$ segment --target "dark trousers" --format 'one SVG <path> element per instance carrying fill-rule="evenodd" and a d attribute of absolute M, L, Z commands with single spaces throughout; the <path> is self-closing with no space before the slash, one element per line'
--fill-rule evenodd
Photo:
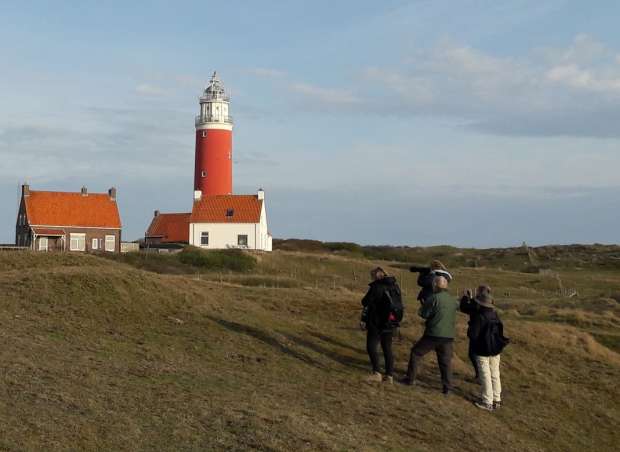
<path fill-rule="evenodd" d="M 480 378 L 479 377 L 479 373 L 477 361 L 476 356 L 473 349 L 473 343 L 470 339 L 468 351 L 468 357 L 472 364 L 475 374 L 476 379 Z"/>
<path fill-rule="evenodd" d="M 369 328 L 367 332 L 367 350 L 372 366 L 373 372 L 380 372 L 378 351 L 377 349 L 380 342 L 383 353 L 385 362 L 385 372 L 387 376 L 392 376 L 393 373 L 394 361 L 392 349 L 392 343 L 393 331 L 386 331 L 382 332 L 373 328 Z"/>
<path fill-rule="evenodd" d="M 452 389 L 451 379 L 452 381 L 452 371 L 453 339 L 424 336 L 415 343 L 411 350 L 410 358 L 408 367 L 407 376 L 412 382 L 415 382 L 419 365 L 424 355 L 434 350 L 436 352 L 444 393 Z"/>

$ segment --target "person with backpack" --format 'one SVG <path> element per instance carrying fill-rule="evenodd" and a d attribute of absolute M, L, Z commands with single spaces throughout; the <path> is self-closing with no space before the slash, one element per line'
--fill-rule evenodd
<path fill-rule="evenodd" d="M 413 385 L 416 381 L 419 364 L 423 357 L 432 350 L 436 352 L 442 383 L 442 393 L 447 396 L 452 390 L 452 361 L 456 316 L 458 305 L 456 298 L 450 295 L 448 291 L 448 277 L 436 275 L 433 282 L 434 291 L 433 295 L 425 299 L 419 311 L 419 315 L 425 320 L 425 328 L 424 335 L 415 344 L 411 350 L 407 373 L 401 382 L 407 385 Z"/>
<path fill-rule="evenodd" d="M 477 358 L 474 349 L 474 339 L 472 339 L 472 318 L 478 313 L 480 306 L 472 296 L 471 292 L 468 288 L 464 293 L 460 301 L 459 307 L 460 311 L 470 316 L 469 317 L 467 335 L 469 339 L 468 353 L 468 357 L 471 363 L 475 373 L 475 378 L 476 382 L 480 383 L 480 377 L 477 362 Z M 491 288 L 487 285 L 480 285 L 476 290 L 475 296 L 479 297 L 483 295 L 491 295 Z"/>
<path fill-rule="evenodd" d="M 368 377 L 367 382 L 380 382 L 384 380 L 380 372 L 379 359 L 377 348 L 380 343 L 383 352 L 385 363 L 385 381 L 391 384 L 393 380 L 394 359 L 392 349 L 393 330 L 398 327 L 404 313 L 401 292 L 395 278 L 390 276 L 381 268 L 377 267 L 371 271 L 371 282 L 367 293 L 362 300 L 363 307 L 360 324 L 361 329 L 367 331 L 367 350 L 372 367 L 372 374 Z"/>
<path fill-rule="evenodd" d="M 501 352 L 510 341 L 503 334 L 503 325 L 495 309 L 494 302 L 490 294 L 483 293 L 473 298 L 480 308 L 472 315 L 470 324 L 471 334 L 470 339 L 473 343 L 473 351 L 475 355 L 481 383 L 481 400 L 474 402 L 475 406 L 488 411 L 492 411 L 500 408 L 501 404 L 500 357 Z"/>
<path fill-rule="evenodd" d="M 425 299 L 433 295 L 433 282 L 436 275 L 444 276 L 451 282 L 452 277 L 443 263 L 438 260 L 433 260 L 429 267 L 411 266 L 410 271 L 415 273 L 419 273 L 417 283 L 421 289 L 417 298 L 422 304 Z"/>

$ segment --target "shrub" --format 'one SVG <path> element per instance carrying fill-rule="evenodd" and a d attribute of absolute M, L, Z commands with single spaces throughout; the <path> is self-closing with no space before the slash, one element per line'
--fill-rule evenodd
<path fill-rule="evenodd" d="M 241 272 L 247 272 L 253 270 L 256 265 L 256 259 L 252 256 L 240 250 L 217 250 L 209 251 L 203 250 L 193 247 L 188 247 L 178 254 L 178 258 L 181 263 L 195 267 L 211 270 L 227 270 Z"/>
<path fill-rule="evenodd" d="M 325 248 L 332 252 L 346 252 L 354 254 L 363 255 L 363 247 L 355 243 L 347 242 L 328 242 L 324 244 Z"/>

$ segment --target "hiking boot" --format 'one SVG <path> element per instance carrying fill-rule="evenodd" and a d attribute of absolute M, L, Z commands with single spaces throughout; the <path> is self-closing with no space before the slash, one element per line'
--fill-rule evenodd
<path fill-rule="evenodd" d="M 476 407 L 484 410 L 492 412 L 494 409 L 493 405 L 491 404 L 487 404 L 483 402 L 476 401 L 474 404 Z"/>
<path fill-rule="evenodd" d="M 493 402 L 493 409 L 496 410 L 500 409 L 502 405 L 502 402 L 500 401 L 497 401 Z"/>
<path fill-rule="evenodd" d="M 377 372 L 373 372 L 371 375 L 366 378 L 366 382 L 371 383 L 381 383 L 383 379 L 381 373 Z"/>
<path fill-rule="evenodd" d="M 443 388 L 442 391 L 443 396 L 446 397 L 450 396 L 452 392 L 449 388 Z"/>
<path fill-rule="evenodd" d="M 389 385 L 393 384 L 394 381 L 393 376 L 389 375 L 386 375 L 383 380 L 386 383 L 391 384 Z"/>
<path fill-rule="evenodd" d="M 409 376 L 405 376 L 399 380 L 399 384 L 400 383 L 404 385 L 411 386 L 415 383 L 414 382 Z"/>

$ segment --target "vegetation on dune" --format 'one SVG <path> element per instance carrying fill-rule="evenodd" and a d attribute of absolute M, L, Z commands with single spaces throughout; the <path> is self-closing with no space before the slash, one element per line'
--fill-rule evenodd
<path fill-rule="evenodd" d="M 181 274 L 194 273 L 198 271 L 219 271 L 248 272 L 256 268 L 256 258 L 245 251 L 233 249 L 229 250 L 204 250 L 194 247 L 186 247 L 181 252 L 160 254 L 156 253 L 142 253 L 134 252 L 120 255 L 114 254 L 101 254 L 100 256 L 130 265 L 137 268 L 158 273 Z"/>
<path fill-rule="evenodd" d="M 478 411 L 471 403 L 479 388 L 470 379 L 464 316 L 459 317 L 455 361 L 456 394 L 447 400 L 441 395 L 435 360 L 429 355 L 423 367 L 420 386 L 412 387 L 363 384 L 368 368 L 363 332 L 358 331 L 359 301 L 367 283 L 368 270 L 379 263 L 402 282 L 407 311 L 395 348 L 397 372 L 403 372 L 411 343 L 421 334 L 422 325 L 415 315 L 415 275 L 393 261 L 368 260 L 353 247 L 336 245 L 332 251 L 279 251 L 252 257 L 252 268 L 196 264 L 203 255 L 158 255 L 94 256 L 63 254 L 0 253 L 0 320 L 2 324 L 0 422 L 0 450 L 371 450 L 466 451 L 615 450 L 620 438 L 615 422 L 620 414 L 620 348 L 620 303 L 615 299 L 620 289 L 620 272 L 601 271 L 603 263 L 581 270 L 561 261 L 547 273 L 522 273 L 524 254 L 514 261 L 509 252 L 495 269 L 448 264 L 455 277 L 452 292 L 486 281 L 492 286 L 512 343 L 501 357 L 505 407 L 493 414 Z M 426 262 L 433 251 L 421 250 L 413 262 Z M 449 253 L 469 254 L 467 250 L 445 249 L 444 261 L 450 262 Z M 576 289 L 577 295 L 568 297 L 559 287 Z"/>
<path fill-rule="evenodd" d="M 256 264 L 255 258 L 251 255 L 241 250 L 211 251 L 206 251 L 193 247 L 186 247 L 178 256 L 180 262 L 190 266 L 213 270 L 228 270 L 240 272 L 247 272 L 253 270 Z"/>
<path fill-rule="evenodd" d="M 333 253 L 354 256 L 362 256 L 368 259 L 410 263 L 426 264 L 433 259 L 439 259 L 452 267 L 498 267 L 530 273 L 537 273 L 553 268 L 565 268 L 572 267 L 620 270 L 620 245 L 581 245 L 529 247 L 525 245 L 513 248 L 465 249 L 448 246 L 416 247 L 400 246 L 363 246 L 352 243 L 334 243 L 311 240 L 288 239 L 286 240 L 274 240 L 274 248 L 279 250 L 318 253 Z"/>

